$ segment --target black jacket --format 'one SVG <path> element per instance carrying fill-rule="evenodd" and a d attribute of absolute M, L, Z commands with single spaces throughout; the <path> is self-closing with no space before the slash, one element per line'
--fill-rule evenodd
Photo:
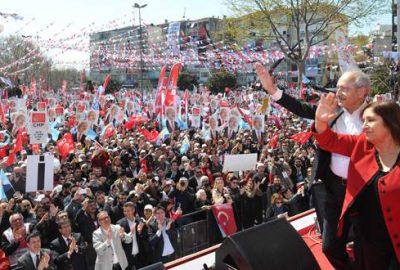
<path fill-rule="evenodd" d="M 148 235 L 147 226 L 144 226 L 142 232 L 140 233 L 139 234 L 138 230 L 136 225 L 136 227 L 136 237 L 139 250 L 139 253 L 136 255 L 139 265 L 135 265 L 136 267 L 145 265 L 149 262 L 148 260 L 151 254 L 148 239 Z M 126 217 L 125 217 L 121 219 L 116 223 L 119 225 L 124 229 L 126 233 L 130 233 L 130 228 L 129 223 Z M 129 262 L 129 257 L 132 256 L 132 243 L 126 244 L 127 243 L 122 243 L 124 250 Z M 137 225 L 141 222 L 141 221 L 139 217 L 136 218 L 135 219 L 136 224 Z"/>
<path fill-rule="evenodd" d="M 30 254 L 30 252 L 27 252 L 18 259 L 18 269 L 29 270 L 36 270 L 35 263 L 34 263 Z M 54 253 L 53 253 L 49 250 L 45 249 L 41 249 L 40 253 L 42 254 L 40 256 L 42 257 L 44 252 L 48 253 L 50 255 L 49 266 L 46 270 L 56 270 L 57 268 L 55 264 L 54 263 Z"/>
<path fill-rule="evenodd" d="M 281 98 L 277 103 L 298 116 L 309 119 L 315 119 L 316 109 L 317 111 L 317 105 L 305 103 L 298 100 L 294 98 L 287 94 L 283 93 Z M 317 151 L 317 158 L 315 160 L 314 166 L 315 178 L 323 180 L 325 174 L 329 168 L 330 163 L 331 159 L 331 153 L 318 148 Z M 330 123 L 331 127 L 336 123 L 337 119 L 341 116 L 342 112 Z"/>
<path fill-rule="evenodd" d="M 155 220 L 149 224 L 149 240 L 153 255 L 153 262 L 158 262 L 162 260 L 162 255 L 164 247 L 164 242 L 162 233 L 159 237 L 157 234 L 158 228 L 157 220 Z M 168 235 L 170 241 L 176 253 L 177 241 L 177 233 L 174 227 L 174 223 L 172 223 L 170 230 L 166 231 Z M 165 221 L 167 225 L 169 221 L 167 217 Z"/>
<path fill-rule="evenodd" d="M 86 246 L 82 237 L 80 233 L 72 233 L 72 237 L 76 240 L 78 249 L 78 251 L 73 253 L 69 259 L 68 256 L 68 252 L 69 248 L 61 235 L 56 239 L 51 242 L 50 246 L 51 250 L 57 252 L 58 255 L 55 257 L 54 261 L 58 268 L 58 270 L 80 269 L 84 270 L 88 269 L 86 265 L 84 253 L 86 248 Z"/>

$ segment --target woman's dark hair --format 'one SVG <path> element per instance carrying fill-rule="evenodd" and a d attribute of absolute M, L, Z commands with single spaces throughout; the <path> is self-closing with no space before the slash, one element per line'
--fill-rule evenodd
<path fill-rule="evenodd" d="M 383 120 L 384 124 L 389 130 L 395 142 L 400 145 L 400 106 L 393 101 L 381 101 L 379 102 L 374 102 L 367 105 L 363 110 L 362 115 L 364 114 L 365 110 L 371 108 L 375 114 L 379 115 Z"/>

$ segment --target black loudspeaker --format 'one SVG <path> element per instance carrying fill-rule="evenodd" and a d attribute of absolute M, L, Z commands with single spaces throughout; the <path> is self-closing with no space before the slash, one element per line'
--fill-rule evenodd
<path fill-rule="evenodd" d="M 308 247 L 294 228 L 284 219 L 277 219 L 238 233 L 226 238 L 220 247 L 216 252 L 216 269 L 221 270 L 267 270 L 315 270 L 320 268 L 316 260 Z"/>
<path fill-rule="evenodd" d="M 141 270 L 166 270 L 166 268 L 165 268 L 163 263 L 161 262 L 159 262 L 154 264 L 138 269 Z"/>

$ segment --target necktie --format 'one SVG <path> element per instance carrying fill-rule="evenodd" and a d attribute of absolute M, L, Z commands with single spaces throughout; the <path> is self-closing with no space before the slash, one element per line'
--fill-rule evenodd
<path fill-rule="evenodd" d="M 70 238 L 67 238 L 67 246 L 69 247 L 72 241 Z"/>
<path fill-rule="evenodd" d="M 38 253 L 36 256 L 36 267 L 37 269 L 40 262 L 40 256 Z"/>

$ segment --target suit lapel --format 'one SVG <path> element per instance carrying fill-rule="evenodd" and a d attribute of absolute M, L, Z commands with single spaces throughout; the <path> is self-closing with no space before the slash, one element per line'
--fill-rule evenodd
<path fill-rule="evenodd" d="M 29 252 L 27 253 L 28 261 L 27 259 L 28 263 L 29 264 L 32 266 L 32 269 L 37 269 L 35 265 L 35 262 L 33 261 L 31 256 Z"/>

